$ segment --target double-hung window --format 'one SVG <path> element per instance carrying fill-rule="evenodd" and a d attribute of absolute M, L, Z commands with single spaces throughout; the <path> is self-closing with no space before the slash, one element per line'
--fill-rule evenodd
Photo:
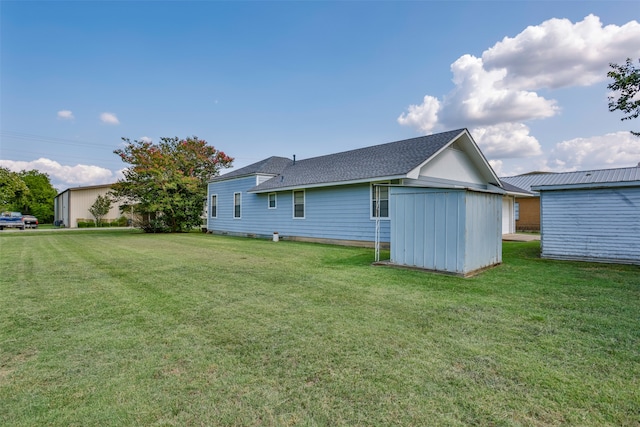
<path fill-rule="evenodd" d="M 371 194 L 372 207 L 371 218 L 389 218 L 389 187 L 383 183 L 379 183 L 371 186 L 372 191 Z"/>
<path fill-rule="evenodd" d="M 268 209 L 276 209 L 277 205 L 277 198 L 276 193 L 269 193 L 268 196 Z"/>
<path fill-rule="evenodd" d="M 235 193 L 234 194 L 234 218 L 241 218 L 241 193 L 237 192 Z"/>
<path fill-rule="evenodd" d="M 213 195 L 211 195 L 210 208 L 210 216 L 213 218 L 217 218 L 217 195 L 215 194 Z"/>
<path fill-rule="evenodd" d="M 304 190 L 297 190 L 293 192 L 293 217 L 296 218 L 301 218 L 301 219 L 305 218 L 305 194 Z"/>

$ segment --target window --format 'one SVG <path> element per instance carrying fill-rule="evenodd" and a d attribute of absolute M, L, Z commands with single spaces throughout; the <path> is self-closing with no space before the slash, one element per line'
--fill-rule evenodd
<path fill-rule="evenodd" d="M 384 185 L 372 185 L 371 199 L 372 203 L 372 210 L 371 217 L 374 218 L 378 217 L 383 218 L 389 218 L 389 187 Z"/>
<path fill-rule="evenodd" d="M 276 209 L 277 205 L 277 202 L 276 193 L 269 193 L 268 196 L 268 209 Z"/>
<path fill-rule="evenodd" d="M 517 202 L 514 203 L 515 207 L 515 220 L 518 221 L 519 221 L 519 203 Z"/>
<path fill-rule="evenodd" d="M 293 191 L 293 207 L 294 211 L 293 214 L 294 218 L 305 218 L 305 194 L 304 190 Z"/>
<path fill-rule="evenodd" d="M 234 193 L 234 218 L 241 218 L 241 193 Z"/>
<path fill-rule="evenodd" d="M 216 196 L 215 194 L 211 196 L 210 209 L 210 216 L 213 218 L 217 218 L 217 194 Z"/>

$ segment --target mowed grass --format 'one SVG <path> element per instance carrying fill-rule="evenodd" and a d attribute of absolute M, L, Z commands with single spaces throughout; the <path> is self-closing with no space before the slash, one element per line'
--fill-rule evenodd
<path fill-rule="evenodd" d="M 131 425 L 160 426 L 392 426 L 521 425 L 638 426 L 640 422 L 640 267 L 540 260 L 538 243 L 504 243 L 504 264 L 469 279 L 371 265 L 374 250 L 282 241 L 278 242 L 196 234 L 157 235 L 108 229 L 78 232 L 3 233 L 0 237 L 0 426 L 112 426 Z"/>

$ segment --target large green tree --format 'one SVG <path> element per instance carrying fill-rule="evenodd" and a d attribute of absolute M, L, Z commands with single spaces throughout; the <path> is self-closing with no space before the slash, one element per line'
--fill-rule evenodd
<path fill-rule="evenodd" d="M 30 191 L 26 196 L 24 201 L 18 210 L 25 214 L 30 214 L 36 216 L 41 223 L 52 223 L 54 218 L 54 201 L 57 191 L 52 185 L 48 174 L 35 170 L 29 171 L 21 171 L 19 175 Z"/>
<path fill-rule="evenodd" d="M 620 120 L 628 120 L 637 118 L 640 114 L 640 68 L 634 67 L 631 59 L 627 58 L 626 63 L 622 65 L 611 63 L 610 66 L 613 69 L 607 73 L 608 77 L 612 78 L 613 82 L 606 87 L 614 92 L 614 96 L 609 96 L 609 111 L 613 112 L 619 110 L 626 115 Z M 640 132 L 630 131 L 633 135 L 640 136 Z"/>
<path fill-rule="evenodd" d="M 29 189 L 18 173 L 13 172 L 6 168 L 0 166 L 0 211 L 15 210 L 25 202 L 29 194 Z"/>
<path fill-rule="evenodd" d="M 219 174 L 220 170 L 231 166 L 233 159 L 205 142 L 194 136 L 184 139 L 163 137 L 158 144 L 147 141 L 133 140 L 122 138 L 126 147 L 114 151 L 129 167 L 124 170 L 124 179 L 118 181 L 112 188 L 113 195 L 127 206 L 132 206 L 141 219 L 138 226 L 149 232 L 165 231 L 176 232 L 187 231 L 200 225 L 208 180 Z"/>

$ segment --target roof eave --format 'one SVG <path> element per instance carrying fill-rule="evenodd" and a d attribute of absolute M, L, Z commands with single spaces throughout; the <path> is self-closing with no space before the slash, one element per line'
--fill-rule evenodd
<path fill-rule="evenodd" d="M 531 186 L 532 190 L 541 191 L 566 190 L 577 189 L 587 189 L 608 188 L 631 187 L 640 187 L 640 180 L 636 180 L 634 181 L 623 181 L 607 182 L 587 183 L 565 184 L 549 185 L 545 185 Z"/>
<path fill-rule="evenodd" d="M 252 188 L 246 192 L 250 193 L 258 194 L 263 193 L 271 193 L 275 192 L 296 190 L 314 188 L 318 188 L 339 186 L 350 185 L 391 180 L 408 178 L 404 173 L 403 175 L 399 175 L 376 177 L 345 181 L 335 181 L 323 183 L 318 183 L 295 185 L 280 187 L 259 189 L 260 185 Z"/>

